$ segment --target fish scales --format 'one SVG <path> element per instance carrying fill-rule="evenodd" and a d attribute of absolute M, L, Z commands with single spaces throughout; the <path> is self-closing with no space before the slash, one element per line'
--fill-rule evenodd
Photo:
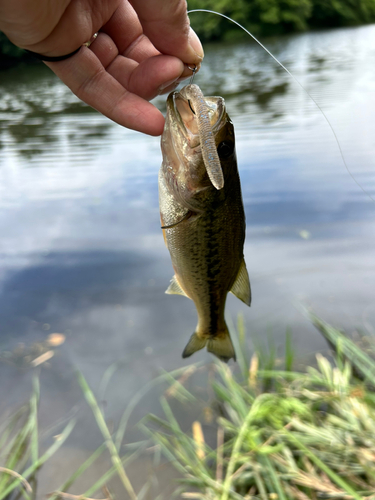
<path fill-rule="evenodd" d="M 190 87 L 197 93 L 197 86 L 193 85 L 173 93 L 168 97 L 166 124 L 162 138 L 163 161 L 159 175 L 159 198 L 161 219 L 165 241 L 170 253 L 175 275 L 167 292 L 185 295 L 194 301 L 198 315 L 198 325 L 182 355 L 186 357 L 207 345 L 207 349 L 224 361 L 236 357 L 224 317 L 227 292 L 231 291 L 250 306 L 250 286 L 243 256 L 243 248 L 245 236 L 245 218 L 236 159 L 233 126 L 225 110 L 224 100 L 220 97 L 205 97 L 212 132 L 220 161 L 219 166 L 223 179 L 223 187 L 219 190 L 211 181 L 202 151 L 204 140 L 199 132 L 199 116 L 195 115 L 188 97 L 192 95 Z"/>
<path fill-rule="evenodd" d="M 241 207 L 236 206 L 236 200 L 228 199 L 214 210 L 208 210 L 204 214 L 183 221 L 174 228 L 168 230 L 168 247 L 170 251 L 173 265 L 179 282 L 187 294 L 196 304 L 202 329 L 202 322 L 212 334 L 216 327 L 213 315 L 215 310 L 220 322 L 224 322 L 224 308 L 226 296 L 232 285 L 238 271 L 238 260 L 241 261 L 242 257 L 240 250 L 243 246 L 243 233 L 237 225 L 242 216 Z M 223 226 L 227 227 L 225 237 L 223 238 Z"/>

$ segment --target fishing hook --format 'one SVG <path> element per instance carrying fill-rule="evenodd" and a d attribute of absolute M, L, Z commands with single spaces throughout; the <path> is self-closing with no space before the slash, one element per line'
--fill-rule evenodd
<path fill-rule="evenodd" d="M 197 65 L 196 67 L 195 63 L 193 68 L 189 66 L 188 65 L 188 69 L 192 71 L 193 73 L 190 80 L 189 84 L 191 85 L 193 83 L 195 75 L 197 70 Z"/>
<path fill-rule="evenodd" d="M 193 83 L 195 75 L 197 70 L 197 65 L 196 67 L 195 63 L 193 68 L 189 66 L 188 65 L 188 69 L 192 71 L 193 72 L 191 77 L 190 80 L 189 85 L 191 85 Z M 189 99 L 188 102 L 190 108 L 194 115 L 195 115 L 195 112 L 191 105 L 191 103 Z"/>

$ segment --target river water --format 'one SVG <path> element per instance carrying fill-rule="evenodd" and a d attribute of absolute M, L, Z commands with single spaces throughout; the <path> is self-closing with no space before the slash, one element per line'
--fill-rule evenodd
<path fill-rule="evenodd" d="M 116 362 L 119 366 L 105 393 L 106 416 L 116 424 L 131 397 L 162 370 L 171 370 L 191 362 L 181 360 L 182 351 L 197 322 L 193 303 L 182 297 L 163 294 L 173 273 L 160 228 L 158 205 L 157 176 L 161 160 L 159 140 L 119 127 L 78 101 L 44 66 L 16 68 L 0 74 L 0 340 L 1 412 L 15 408 L 29 396 L 33 371 L 21 357 L 33 343 L 44 342 L 50 333 L 62 333 L 67 339 L 49 362 L 40 366 L 41 393 L 40 424 L 46 429 L 78 407 L 78 426 L 62 451 L 42 471 L 39 486 L 40 498 L 55 488 L 96 448 L 101 438 L 77 384 L 75 370 L 80 369 L 96 392 L 106 369 Z M 206 59 L 196 81 L 206 95 L 223 95 L 234 124 L 247 227 L 245 254 L 254 300 L 250 309 L 233 297 L 228 297 L 227 320 L 234 324 L 239 313 L 244 317 L 250 350 L 253 338 L 272 337 L 281 350 L 287 328 L 292 332 L 293 344 L 301 360 L 311 360 L 316 351 L 327 349 L 324 341 L 310 323 L 306 309 L 348 332 L 359 329 L 371 336 L 375 330 L 375 26 L 307 33 L 265 41 L 268 48 L 294 75 L 320 106 L 331 125 L 301 87 L 252 41 L 240 44 L 206 46 Z M 158 391 L 153 391 L 135 412 L 135 421 L 150 411 L 157 412 Z M 145 475 L 141 460 L 134 474 L 140 485 Z M 210 363 L 210 355 L 201 351 L 192 360 Z M 168 487 L 170 474 L 164 472 L 161 488 Z M 154 101 L 164 111 L 165 96 Z M 339 142 L 347 166 L 343 162 L 335 135 Z"/>

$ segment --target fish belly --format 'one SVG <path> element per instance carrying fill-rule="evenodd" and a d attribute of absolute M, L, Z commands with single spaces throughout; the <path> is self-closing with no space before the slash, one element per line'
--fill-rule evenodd
<path fill-rule="evenodd" d="M 201 214 L 188 217 L 172 228 L 165 230 L 167 244 L 171 257 L 177 280 L 183 290 L 194 302 L 197 308 L 199 324 L 196 332 L 211 336 L 225 328 L 224 313 L 226 297 L 236 279 L 243 257 L 244 231 L 244 217 L 242 204 L 224 203 L 213 209 L 207 209 Z"/>

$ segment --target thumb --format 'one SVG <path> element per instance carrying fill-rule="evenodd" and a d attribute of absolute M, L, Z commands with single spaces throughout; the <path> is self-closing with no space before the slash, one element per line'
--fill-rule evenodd
<path fill-rule="evenodd" d="M 144 33 L 161 53 L 175 56 L 188 65 L 195 65 L 199 68 L 204 56 L 204 52 L 200 41 L 196 34 L 190 27 L 190 22 L 187 13 L 187 5 L 185 0 L 129 0 L 136 11 L 143 28 Z"/>

